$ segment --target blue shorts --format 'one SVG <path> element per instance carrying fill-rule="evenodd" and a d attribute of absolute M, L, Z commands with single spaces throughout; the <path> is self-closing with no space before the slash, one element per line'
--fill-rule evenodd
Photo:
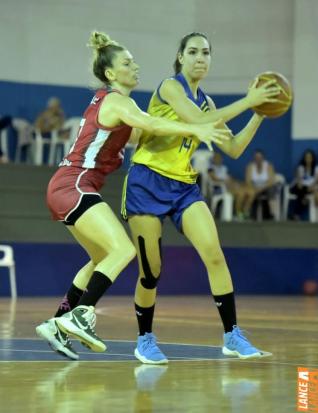
<path fill-rule="evenodd" d="M 195 202 L 204 201 L 197 184 L 189 184 L 162 176 L 142 164 L 134 164 L 130 169 L 124 186 L 122 204 L 122 217 L 127 220 L 129 216 L 138 215 L 151 215 L 156 216 L 162 221 L 166 216 L 170 216 L 177 229 L 182 233 L 182 215 L 185 209 Z"/>

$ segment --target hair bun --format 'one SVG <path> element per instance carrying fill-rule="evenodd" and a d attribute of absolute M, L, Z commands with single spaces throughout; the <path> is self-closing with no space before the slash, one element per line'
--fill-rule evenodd
<path fill-rule="evenodd" d="M 113 45 L 118 45 L 118 43 L 110 38 L 106 33 L 95 31 L 93 31 L 90 36 L 88 46 L 91 47 L 96 50 L 99 50 L 108 46 Z"/>

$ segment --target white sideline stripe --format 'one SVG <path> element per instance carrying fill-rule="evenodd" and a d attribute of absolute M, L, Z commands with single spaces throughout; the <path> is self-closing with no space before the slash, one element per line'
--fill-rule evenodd
<path fill-rule="evenodd" d="M 47 353 L 56 354 L 51 350 L 35 350 L 25 349 L 27 350 L 21 349 L 1 349 L 0 347 L 0 351 L 7 351 L 14 352 L 43 353 Z M 172 356 L 173 361 L 175 359 L 187 361 L 195 361 L 216 360 L 220 360 L 217 358 L 213 359 L 209 358 L 192 358 L 177 356 Z M 108 357 L 119 356 L 124 357 L 128 357 L 133 359 L 133 361 L 137 361 L 134 355 L 133 354 L 111 353 L 111 354 L 106 352 L 103 356 Z M 92 356 L 93 356 L 99 353 L 78 352 L 78 354 Z M 29 361 L 27 360 L 17 360 L 18 361 Z M 104 361 L 102 360 L 95 360 L 98 361 Z M 15 361 L 15 360 L 11 360 L 11 361 Z M 101 353 L 98 354 L 102 355 Z M 234 358 L 236 357 L 231 357 Z"/>
<path fill-rule="evenodd" d="M 219 346 L 210 345 L 202 344 L 181 343 L 174 343 L 168 342 L 158 341 L 158 344 L 176 345 L 185 346 L 200 347 L 217 348 L 221 349 L 222 347 L 221 345 Z M 136 343 L 136 341 L 126 340 L 110 340 L 106 339 L 103 341 L 108 342 L 123 342 Z"/>
<path fill-rule="evenodd" d="M 84 155 L 84 159 L 83 166 L 85 168 L 94 168 L 96 163 L 95 159 L 100 150 L 106 141 L 109 137 L 111 133 L 111 131 L 107 131 L 105 130 L 99 129 L 94 141 L 91 142 L 86 151 Z"/>
<path fill-rule="evenodd" d="M 95 195 L 95 194 L 100 196 L 100 194 L 96 192 L 83 192 L 80 187 L 80 181 L 82 177 L 86 172 L 87 174 L 88 169 L 85 169 L 84 171 L 80 173 L 80 174 L 77 178 L 75 185 L 76 189 L 80 194 L 80 197 L 74 208 L 69 211 L 69 212 L 65 217 L 63 221 L 67 221 L 68 217 L 76 210 L 81 203 L 83 196 L 83 195 L 87 194 L 91 195 Z"/>
<path fill-rule="evenodd" d="M 201 344 L 181 343 L 174 343 L 168 342 L 158 341 L 158 344 L 177 345 L 183 346 L 204 347 L 214 348 L 218 348 L 222 348 L 221 344 L 220 346 Z M 102 340 L 107 344 L 107 342 L 111 342 L 120 343 L 122 342 L 127 343 L 131 343 L 136 344 L 136 340 L 123 340 L 107 339 Z M 26 340 L 43 341 L 43 339 L 39 338 L 13 338 L 11 339 L 0 339 L 0 343 L 2 340 L 11 341 Z M 75 342 L 80 342 L 80 340 L 75 340 L 71 340 Z"/>
<path fill-rule="evenodd" d="M 242 363 L 246 363 L 248 362 L 254 364 L 275 365 L 279 365 L 293 367 L 297 367 L 301 364 L 305 364 L 310 368 L 317 368 L 318 365 L 308 365 L 303 361 L 298 362 L 300 363 L 276 362 L 264 362 L 260 361 L 260 358 L 254 359 L 240 360 L 239 358 L 231 357 L 233 358 L 217 359 L 201 359 L 175 360 L 171 360 L 171 363 L 195 362 L 199 362 L 203 361 L 207 362 L 211 361 L 226 362 L 232 362 L 236 361 Z M 61 358 L 61 360 L 0 360 L 0 364 L 3 363 L 65 363 L 113 363 L 137 363 L 142 366 L 142 363 L 136 359 L 134 360 L 101 360 L 103 359 L 95 360 L 73 360 L 73 361 Z"/>

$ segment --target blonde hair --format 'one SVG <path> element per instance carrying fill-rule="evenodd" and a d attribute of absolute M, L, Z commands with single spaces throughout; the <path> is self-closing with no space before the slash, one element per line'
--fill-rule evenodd
<path fill-rule="evenodd" d="M 87 46 L 92 48 L 94 52 L 93 67 L 93 71 L 95 76 L 105 84 L 109 84 L 109 80 L 107 78 L 105 74 L 105 70 L 110 67 L 113 67 L 112 62 L 116 54 L 121 51 L 125 50 L 125 48 L 115 41 L 110 38 L 106 33 L 95 31 L 93 31 L 90 36 Z"/>

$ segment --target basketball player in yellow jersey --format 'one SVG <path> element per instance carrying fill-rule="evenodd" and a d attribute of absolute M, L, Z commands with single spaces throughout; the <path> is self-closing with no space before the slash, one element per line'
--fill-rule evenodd
<path fill-rule="evenodd" d="M 197 173 L 191 168 L 190 159 L 199 142 L 196 138 L 170 135 L 158 138 L 152 135 L 142 137 L 137 148 L 126 182 L 123 195 L 122 216 L 128 220 L 138 255 L 139 273 L 135 294 L 135 305 L 139 328 L 139 335 L 134 355 L 143 363 L 162 364 L 169 361 L 159 348 L 152 330 L 157 285 L 161 269 L 161 248 L 162 220 L 169 215 L 179 231 L 185 234 L 199 254 L 206 267 L 212 292 L 224 326 L 224 340 L 223 353 L 227 355 L 236 355 L 242 358 L 259 357 L 263 354 L 245 338 L 237 325 L 235 303 L 231 277 L 219 241 L 213 217 L 202 197 L 196 182 Z M 211 47 L 205 35 L 200 33 L 191 33 L 182 39 L 175 64 L 175 76 L 163 81 L 153 95 L 148 110 L 151 115 L 173 120 L 196 123 L 214 122 L 221 119 L 226 122 L 249 108 L 268 102 L 274 102 L 279 90 L 274 81 L 267 82 L 263 87 L 256 88 L 256 83 L 250 88 L 246 97 L 216 111 L 214 103 L 199 87 L 200 82 L 208 73 L 211 57 Z M 263 119 L 260 115 L 254 114 L 243 130 L 236 136 L 225 142 L 220 147 L 224 152 L 234 158 L 239 157 L 253 138 Z"/>

